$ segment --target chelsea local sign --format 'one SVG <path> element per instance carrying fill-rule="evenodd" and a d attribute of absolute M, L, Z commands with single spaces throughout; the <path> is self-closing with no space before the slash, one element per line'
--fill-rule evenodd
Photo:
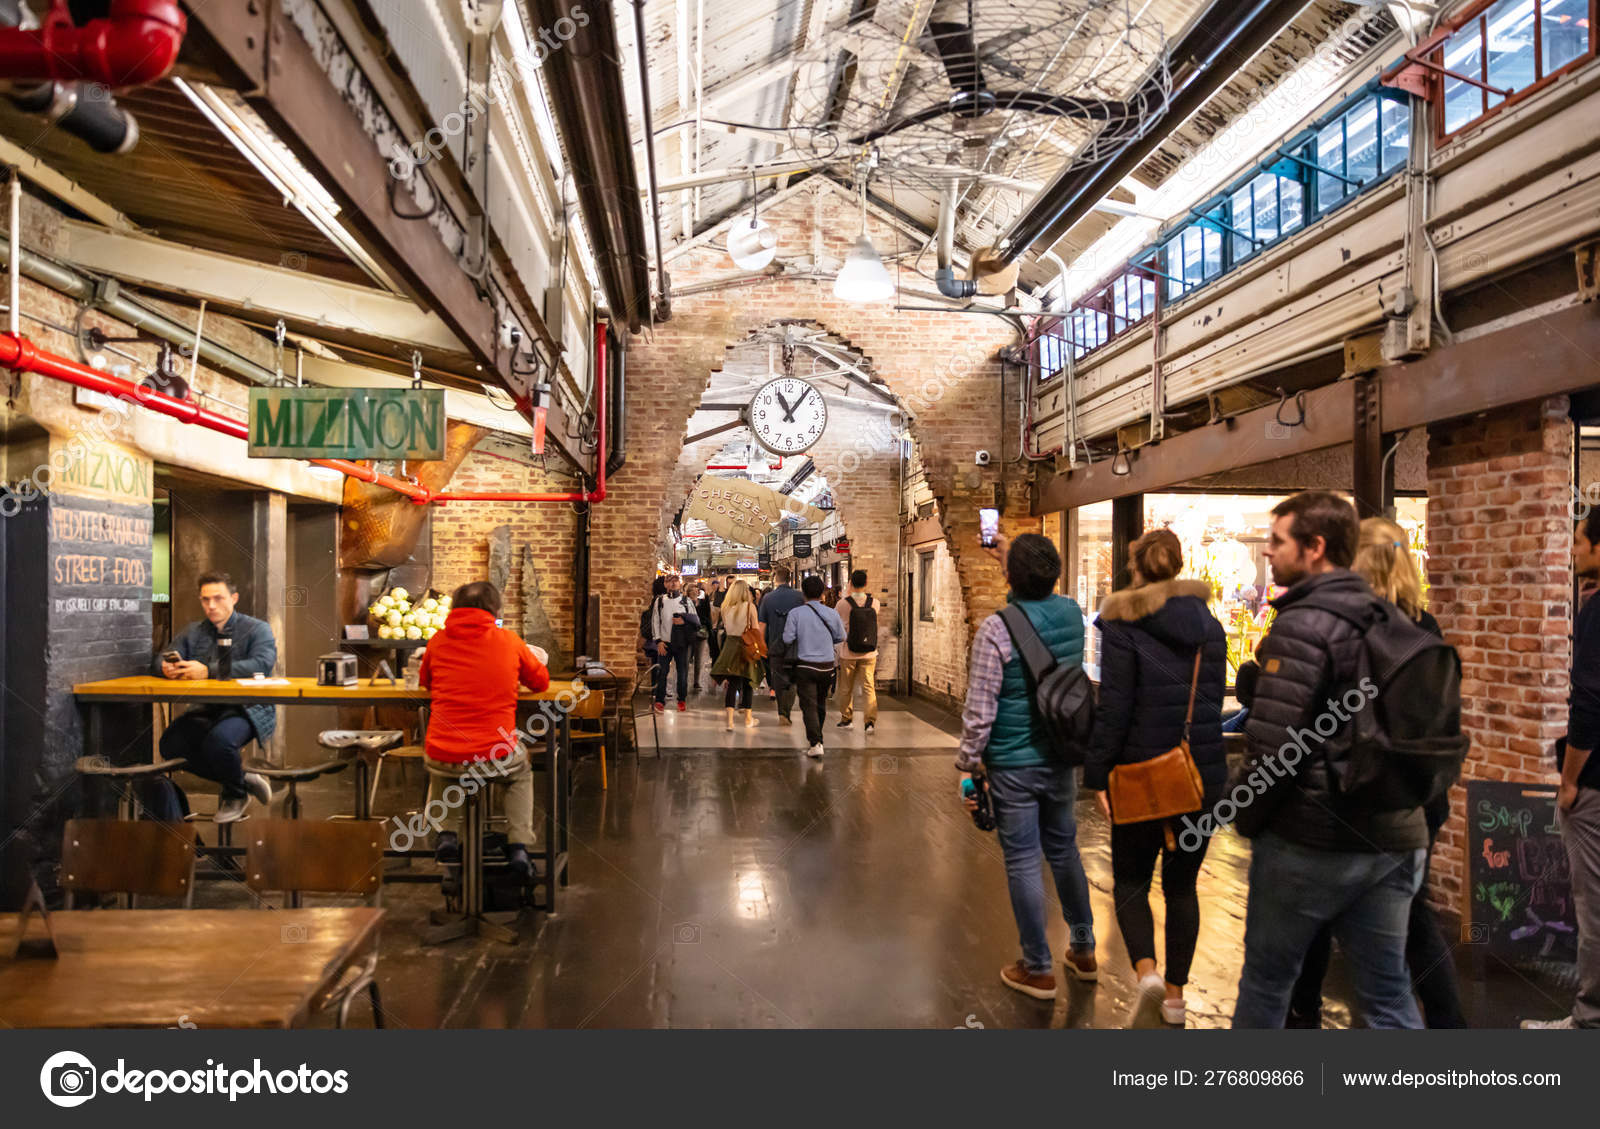
<path fill-rule="evenodd" d="M 443 458 L 446 419 L 443 389 L 285 387 L 251 388 L 249 406 L 249 453 L 251 457 L 428 460 Z"/>

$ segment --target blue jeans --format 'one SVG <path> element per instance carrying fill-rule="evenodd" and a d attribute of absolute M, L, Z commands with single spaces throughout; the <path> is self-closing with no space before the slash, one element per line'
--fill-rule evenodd
<path fill-rule="evenodd" d="M 1369 1027 L 1422 1029 L 1405 955 L 1412 899 L 1421 883 L 1427 852 L 1423 850 L 1367 853 L 1326 851 L 1300 846 L 1268 833 L 1255 838 L 1250 869 L 1244 960 L 1233 1024 L 1235 1028 L 1283 1028 L 1291 994 L 1313 940 L 1324 925 L 1329 924 L 1350 967 L 1359 1009 Z"/>
<path fill-rule="evenodd" d="M 1032 974 L 1053 974 L 1054 962 L 1046 930 L 1044 889 L 1039 866 L 1041 848 L 1053 876 L 1073 950 L 1094 951 L 1095 939 L 1087 880 L 1076 845 L 1075 803 L 1077 790 L 1076 771 L 1070 767 L 1038 766 L 1012 769 L 991 769 L 987 773 L 1001 848 L 1004 856 L 1010 898 L 1020 937 L 1025 967 Z"/>
<path fill-rule="evenodd" d="M 669 667 L 676 663 L 676 697 L 679 702 L 686 701 L 688 688 L 688 648 L 684 646 L 674 646 L 669 643 L 666 654 L 654 653 L 654 661 L 657 667 L 654 695 L 655 703 L 665 703 Z"/>
<path fill-rule="evenodd" d="M 186 758 L 185 770 L 199 777 L 219 783 L 223 798 L 235 798 L 245 795 L 241 750 L 255 735 L 248 718 L 237 714 L 221 716 L 202 711 L 190 711 L 177 718 L 164 732 L 159 743 L 163 759 Z"/>

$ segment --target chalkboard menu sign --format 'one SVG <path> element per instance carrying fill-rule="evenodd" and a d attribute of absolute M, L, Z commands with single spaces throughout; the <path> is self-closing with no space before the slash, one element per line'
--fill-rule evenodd
<path fill-rule="evenodd" d="M 810 534 L 797 534 L 793 538 L 793 554 L 798 559 L 806 559 L 812 555 L 812 539 Z"/>
<path fill-rule="evenodd" d="M 1556 787 L 1470 780 L 1467 785 L 1467 853 L 1469 861 L 1468 941 L 1489 946 L 1490 951 L 1508 961 L 1573 960 L 1576 954 L 1576 921 L 1570 889 L 1569 862 L 1556 819 Z"/>

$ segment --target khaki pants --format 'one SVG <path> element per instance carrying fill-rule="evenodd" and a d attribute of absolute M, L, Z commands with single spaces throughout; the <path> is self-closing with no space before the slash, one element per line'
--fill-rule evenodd
<path fill-rule="evenodd" d="M 428 804 L 424 814 L 431 825 L 437 820 L 439 830 L 460 834 L 463 820 L 462 809 L 466 799 L 464 793 L 475 787 L 481 789 L 489 783 L 497 784 L 503 792 L 503 810 L 508 821 L 507 842 L 532 848 L 536 842 L 533 823 L 534 783 L 526 752 L 518 751 L 505 758 L 455 763 L 426 758 L 425 763 L 430 772 Z"/>
<path fill-rule="evenodd" d="M 841 721 L 850 721 L 853 716 L 853 704 L 855 689 L 858 679 L 864 683 L 866 697 L 865 724 L 876 724 L 878 712 L 875 672 L 877 657 L 876 653 L 861 657 L 846 657 L 841 661 L 839 671 L 838 706 Z"/>

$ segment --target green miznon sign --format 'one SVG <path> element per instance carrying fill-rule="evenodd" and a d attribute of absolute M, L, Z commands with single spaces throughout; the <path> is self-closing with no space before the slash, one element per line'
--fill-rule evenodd
<path fill-rule="evenodd" d="M 249 410 L 249 456 L 268 458 L 325 458 L 406 460 L 419 461 L 443 458 L 446 421 L 443 389 L 292 387 L 251 388 Z"/>

